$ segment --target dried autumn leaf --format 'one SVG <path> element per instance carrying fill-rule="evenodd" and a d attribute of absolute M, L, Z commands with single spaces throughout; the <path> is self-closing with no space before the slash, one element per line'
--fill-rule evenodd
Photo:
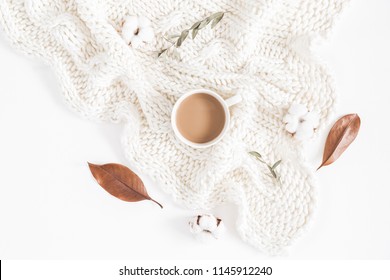
<path fill-rule="evenodd" d="M 326 141 L 323 157 L 323 162 L 317 170 L 324 166 L 330 165 L 338 159 L 341 155 L 355 139 L 357 137 L 359 130 L 361 121 L 357 114 L 349 114 L 339 119 L 334 125 L 330 131 Z"/>
<path fill-rule="evenodd" d="M 107 192 L 116 197 L 122 200 L 129 202 L 136 202 L 144 200 L 150 200 L 154 202 L 162 208 L 164 207 L 149 196 L 144 185 L 142 181 L 135 173 L 125 166 L 118 164 L 110 163 L 112 164 L 98 165 L 88 163 L 90 169 L 92 174 L 101 187 L 103 187 Z"/>

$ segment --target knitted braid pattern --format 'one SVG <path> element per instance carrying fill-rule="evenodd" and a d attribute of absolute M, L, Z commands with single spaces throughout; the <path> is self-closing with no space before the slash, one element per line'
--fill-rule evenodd
<path fill-rule="evenodd" d="M 323 67 L 312 62 L 301 50 L 310 43 L 312 36 L 325 34 L 332 26 L 334 16 L 340 12 L 346 1 L 342 0 L 164 0 L 0 0 L 0 23 L 13 45 L 25 53 L 39 57 L 52 66 L 60 81 L 65 99 L 76 112 L 89 119 L 125 123 L 123 139 L 124 152 L 131 163 L 154 179 L 178 202 L 190 208 L 207 210 L 226 202 L 237 204 L 238 212 L 237 229 L 243 240 L 263 251 L 273 254 L 279 253 L 295 239 L 311 218 L 315 199 L 312 172 L 305 167 L 301 144 L 285 131 L 282 118 L 293 101 L 304 104 L 310 109 L 320 111 L 321 128 L 326 124 L 334 104 L 334 92 L 331 79 Z M 207 149 L 194 149 L 178 142 L 170 126 L 170 115 L 174 102 L 184 93 L 195 88 L 206 88 L 217 91 L 224 99 L 239 93 L 243 99 L 241 103 L 231 108 L 231 128 L 226 136 L 219 144 Z M 126 44 L 119 34 L 126 15 L 141 15 L 149 18 L 156 33 L 155 41 L 139 49 L 134 49 Z M 178 33 L 217 11 L 228 11 L 223 19 L 214 29 L 206 28 L 200 31 L 195 40 L 186 40 L 180 48 L 157 58 L 156 53 L 166 46 L 163 35 Z M 251 150 L 259 151 L 267 162 L 273 163 L 282 158 L 282 164 L 278 167 L 280 183 L 271 178 L 267 168 L 247 154 Z"/>

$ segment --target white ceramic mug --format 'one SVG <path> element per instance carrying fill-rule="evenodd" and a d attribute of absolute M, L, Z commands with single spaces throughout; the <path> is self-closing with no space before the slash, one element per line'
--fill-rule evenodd
<path fill-rule="evenodd" d="M 205 89 L 198 89 L 189 92 L 181 96 L 175 104 L 172 111 L 171 120 L 172 127 L 175 134 L 179 140 L 188 145 L 195 148 L 206 148 L 211 146 L 219 142 L 225 135 L 229 128 L 230 124 L 230 114 L 229 107 L 230 107 L 242 101 L 242 97 L 240 95 L 236 95 L 225 100 L 219 95 L 213 91 Z M 200 93 L 207 94 L 213 97 L 218 101 L 219 101 L 222 106 L 224 110 L 225 116 L 225 123 L 223 128 L 221 132 L 217 137 L 210 141 L 205 143 L 196 143 L 189 140 L 182 135 L 179 130 L 177 126 L 177 113 L 178 109 L 184 100 L 191 96 L 195 94 L 199 94 Z"/>

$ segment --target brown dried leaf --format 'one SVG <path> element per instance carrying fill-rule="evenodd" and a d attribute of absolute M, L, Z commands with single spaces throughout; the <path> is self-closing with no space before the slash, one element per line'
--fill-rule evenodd
<path fill-rule="evenodd" d="M 341 155 L 355 139 L 357 137 L 359 130 L 361 121 L 357 114 L 349 114 L 339 119 L 334 125 L 330 131 L 326 141 L 323 157 L 323 162 L 317 170 L 324 166 L 330 165 L 338 159 Z"/>
<path fill-rule="evenodd" d="M 161 204 L 151 198 L 148 194 L 144 185 L 142 181 L 135 173 L 125 166 L 118 164 L 110 163 L 112 164 L 98 165 L 88 163 L 90 169 L 92 174 L 101 187 L 103 187 L 107 192 L 116 197 L 122 200 L 129 202 L 136 202 L 144 200 L 150 200 L 154 202 L 162 208 L 164 207 Z"/>

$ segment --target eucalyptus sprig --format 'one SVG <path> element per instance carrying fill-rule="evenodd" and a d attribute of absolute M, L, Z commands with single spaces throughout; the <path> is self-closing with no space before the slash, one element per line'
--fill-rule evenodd
<path fill-rule="evenodd" d="M 256 158 L 259 161 L 267 166 L 273 178 L 277 179 L 279 182 L 279 176 L 276 170 L 276 169 L 280 164 L 282 161 L 283 160 L 279 160 L 272 165 L 268 164 L 263 158 L 260 153 L 259 153 L 255 151 L 253 151 L 249 152 L 249 154 Z"/>
<path fill-rule="evenodd" d="M 158 53 L 158 57 L 159 57 L 172 47 L 174 46 L 178 49 L 182 44 L 188 37 L 191 32 L 191 35 L 192 39 L 195 39 L 199 31 L 200 30 L 204 28 L 211 23 L 211 28 L 214 28 L 223 18 L 225 14 L 225 12 L 217 12 L 202 20 L 195 23 L 189 28 L 182 31 L 180 35 L 175 35 L 168 37 L 170 38 L 163 37 L 172 44 L 168 47 L 163 49 Z M 173 39 L 176 39 L 177 37 L 177 41 L 173 41 Z"/>

